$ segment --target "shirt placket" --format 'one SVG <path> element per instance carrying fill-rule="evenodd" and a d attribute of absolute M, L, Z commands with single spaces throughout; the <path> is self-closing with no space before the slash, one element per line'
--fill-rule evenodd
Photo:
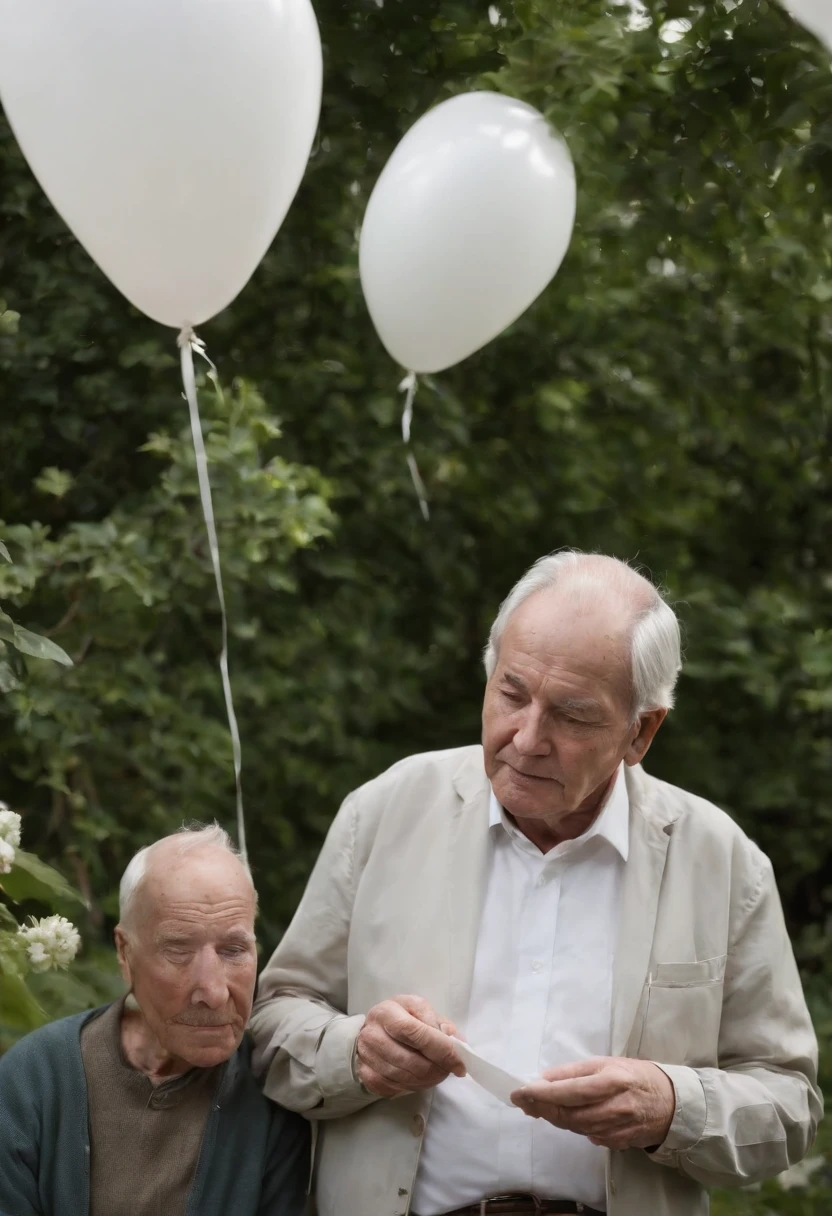
<path fill-rule="evenodd" d="M 538 1077 L 549 1002 L 560 896 L 560 867 L 554 859 L 532 857 L 521 849 L 527 884 L 518 925 L 518 956 L 517 979 L 504 1060 L 506 1070 L 524 1080 Z M 501 1111 L 500 1146 L 500 1179 L 516 1177 L 519 1172 L 531 1179 L 533 1175 L 533 1122 L 517 1110 L 505 1108 Z"/>

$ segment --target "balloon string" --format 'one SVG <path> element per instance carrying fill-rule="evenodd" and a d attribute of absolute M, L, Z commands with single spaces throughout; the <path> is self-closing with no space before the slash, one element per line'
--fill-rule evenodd
<path fill-rule="evenodd" d="M 187 325 L 181 331 L 177 340 L 180 350 L 183 384 L 188 404 L 201 500 L 222 620 L 222 647 L 219 663 L 232 746 L 236 788 L 238 847 L 243 860 L 247 861 L 246 839 L 242 787 L 242 761 L 240 737 L 233 701 L 228 662 L 228 623 L 207 459 L 198 404 L 193 355 L 197 354 L 207 362 L 211 370 L 211 378 L 218 387 L 217 369 L 206 353 L 204 344 Z"/>
<path fill-rule="evenodd" d="M 416 372 L 410 372 L 399 385 L 399 390 L 406 393 L 402 417 L 402 435 L 404 443 L 410 449 L 413 406 L 418 384 Z M 430 518 L 430 512 L 424 483 L 421 477 L 415 457 L 412 450 L 408 450 L 406 459 L 423 517 L 427 522 Z"/>

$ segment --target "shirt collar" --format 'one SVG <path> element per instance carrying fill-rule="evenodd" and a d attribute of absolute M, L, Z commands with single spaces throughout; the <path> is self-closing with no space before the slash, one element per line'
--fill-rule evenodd
<path fill-rule="evenodd" d="M 573 841 L 569 841 L 557 846 L 553 852 L 567 852 L 596 836 L 606 839 L 626 863 L 629 851 L 629 800 L 622 762 L 618 769 L 611 789 L 607 796 L 601 811 L 587 831 Z M 492 788 L 490 798 L 489 829 L 501 825 L 510 836 L 522 836 L 499 802 Z"/>

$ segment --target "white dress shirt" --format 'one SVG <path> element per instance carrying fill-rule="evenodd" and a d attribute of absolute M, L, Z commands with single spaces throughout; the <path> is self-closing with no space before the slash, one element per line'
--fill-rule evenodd
<path fill-rule="evenodd" d="M 629 802 L 623 773 L 620 769 L 603 810 L 586 833 L 543 854 L 519 831 L 492 794 L 489 830 L 493 846 L 475 960 L 468 1019 L 461 1029 L 472 1048 L 516 1076 L 530 1080 L 549 1067 L 609 1053 L 612 980 L 620 884 L 629 844 Z M 436 1216 L 495 1194 L 527 1191 L 544 1198 L 576 1200 L 606 1211 L 605 1151 L 579 1136 L 505 1106 L 469 1080 L 450 1076 L 434 1093 L 414 1190 L 412 1210 L 422 1216 Z"/>

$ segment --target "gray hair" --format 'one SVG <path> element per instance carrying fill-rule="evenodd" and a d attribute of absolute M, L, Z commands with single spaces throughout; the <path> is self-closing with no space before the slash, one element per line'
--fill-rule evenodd
<path fill-rule="evenodd" d="M 252 876 L 247 861 L 243 858 L 227 832 L 215 822 L 207 826 L 197 823 L 185 824 L 173 834 L 163 838 L 139 850 L 127 865 L 121 880 L 119 890 L 119 915 L 121 924 L 125 925 L 131 914 L 137 893 L 147 875 L 148 865 L 154 851 L 167 841 L 176 841 L 176 852 L 179 856 L 212 848 L 219 848 L 225 850 L 237 859 L 254 887 Z"/>
<path fill-rule="evenodd" d="M 566 578 L 577 591 L 593 594 L 617 593 L 633 602 L 631 649 L 632 710 L 634 718 L 651 709 L 671 709 L 674 703 L 674 689 L 682 665 L 680 627 L 676 615 L 657 588 L 636 569 L 619 559 L 597 554 L 586 554 L 576 550 L 563 550 L 539 559 L 516 584 L 502 604 L 492 627 L 483 658 L 488 679 L 496 668 L 500 641 L 510 616 L 527 599 L 536 592 L 551 589 Z"/>

